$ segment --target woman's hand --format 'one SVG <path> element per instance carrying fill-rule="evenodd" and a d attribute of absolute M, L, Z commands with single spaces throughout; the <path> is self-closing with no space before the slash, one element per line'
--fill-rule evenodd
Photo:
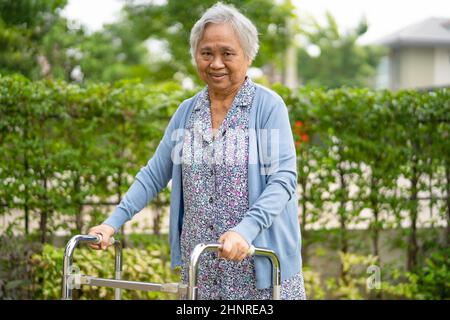
<path fill-rule="evenodd" d="M 102 225 L 95 226 L 90 229 L 88 234 L 91 235 L 101 235 L 102 239 L 101 243 L 97 244 L 90 243 L 89 245 L 92 249 L 99 250 L 103 250 L 107 249 L 110 245 L 109 240 L 110 242 L 110 237 L 112 237 L 113 236 L 115 232 L 114 228 L 110 226 L 105 224 L 100 224 Z"/>
<path fill-rule="evenodd" d="M 246 240 L 238 233 L 233 231 L 229 231 L 221 235 L 220 239 L 219 237 L 219 241 L 222 245 L 221 249 L 219 249 L 219 257 L 235 261 L 241 261 L 247 256 L 250 247 Z"/>

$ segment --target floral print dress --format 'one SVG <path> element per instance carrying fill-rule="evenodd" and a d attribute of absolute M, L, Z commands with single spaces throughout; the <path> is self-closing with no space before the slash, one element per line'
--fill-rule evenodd
<path fill-rule="evenodd" d="M 248 209 L 248 191 L 247 174 L 249 153 L 248 128 L 250 111 L 256 88 L 248 77 L 237 94 L 232 105 L 218 130 L 212 130 L 210 104 L 207 86 L 201 93 L 186 127 L 187 131 L 183 144 L 182 180 L 183 186 L 184 214 L 181 237 L 182 265 L 181 273 L 183 282 L 187 284 L 188 265 L 191 252 L 198 243 L 218 242 L 219 237 L 240 222 Z M 217 253 L 209 252 L 200 257 L 198 277 L 198 293 L 200 299 L 225 299 L 229 300 L 244 299 L 258 300 L 271 298 L 272 293 L 271 289 L 257 289 L 253 257 L 247 257 L 241 263 L 217 258 Z M 282 282 L 281 291 L 281 299 L 305 299 L 305 293 L 302 272 Z"/>

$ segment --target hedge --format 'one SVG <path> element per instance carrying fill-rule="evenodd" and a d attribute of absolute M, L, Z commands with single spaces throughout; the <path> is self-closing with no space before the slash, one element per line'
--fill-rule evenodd
<path fill-rule="evenodd" d="M 424 265 L 429 250 L 439 250 L 450 244 L 450 146 L 448 142 L 450 129 L 450 102 L 448 89 L 421 91 L 408 90 L 395 92 L 353 88 L 328 90 L 307 88 L 292 90 L 277 84 L 273 88 L 282 96 L 288 107 L 298 155 L 299 218 L 303 234 L 303 256 L 306 265 L 312 253 L 308 249 L 312 244 L 328 241 L 336 244 L 336 249 L 343 253 L 358 252 L 358 248 L 350 247 L 348 230 L 359 224 L 366 228 L 373 245 L 368 253 L 380 259 L 379 230 L 390 228 L 400 229 L 403 237 L 393 240 L 393 247 L 405 249 L 405 267 L 412 272 Z M 117 204 L 132 182 L 134 176 L 153 154 L 171 116 L 182 101 L 197 92 L 183 90 L 178 84 L 144 85 L 136 81 L 124 81 L 113 84 L 92 84 L 84 86 L 49 80 L 32 82 L 21 76 L 0 76 L 0 216 L 8 217 L 17 209 L 22 215 L 10 224 L 4 234 L 31 233 L 30 221 L 39 221 L 40 242 L 49 242 L 49 236 L 60 230 L 69 230 L 71 234 L 87 232 L 88 227 L 103 220 L 111 206 Z M 160 208 L 168 205 L 167 190 L 149 205 Z M 425 224 L 418 218 L 426 209 L 430 212 Z M 423 236 L 420 228 L 424 226 L 436 231 Z M 326 233 L 312 233 L 312 229 L 328 228 Z M 439 238 L 440 228 L 445 228 L 444 239 Z M 342 279 L 346 276 L 342 267 Z"/>

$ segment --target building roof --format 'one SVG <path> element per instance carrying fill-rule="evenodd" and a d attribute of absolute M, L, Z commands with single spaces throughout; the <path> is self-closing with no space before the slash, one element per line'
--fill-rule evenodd
<path fill-rule="evenodd" d="M 411 45 L 418 46 L 450 46 L 450 18 L 429 18 L 418 23 L 406 27 L 377 41 L 378 44 L 390 47 L 411 46 Z"/>

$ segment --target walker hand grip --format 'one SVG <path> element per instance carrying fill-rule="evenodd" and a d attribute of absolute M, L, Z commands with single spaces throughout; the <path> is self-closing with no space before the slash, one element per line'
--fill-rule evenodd
<path fill-rule="evenodd" d="M 247 253 L 248 256 L 253 256 L 255 254 L 256 248 L 252 245 L 251 245 L 248 250 Z M 218 251 L 221 251 L 223 247 L 223 246 L 221 243 L 218 247 Z"/>
<path fill-rule="evenodd" d="M 100 244 L 102 242 L 103 236 L 102 234 L 97 234 L 93 236 L 97 238 L 97 240 L 93 243 L 96 244 Z M 108 245 L 110 246 L 114 244 L 115 242 L 115 241 L 114 237 L 110 237 L 109 240 Z"/>

